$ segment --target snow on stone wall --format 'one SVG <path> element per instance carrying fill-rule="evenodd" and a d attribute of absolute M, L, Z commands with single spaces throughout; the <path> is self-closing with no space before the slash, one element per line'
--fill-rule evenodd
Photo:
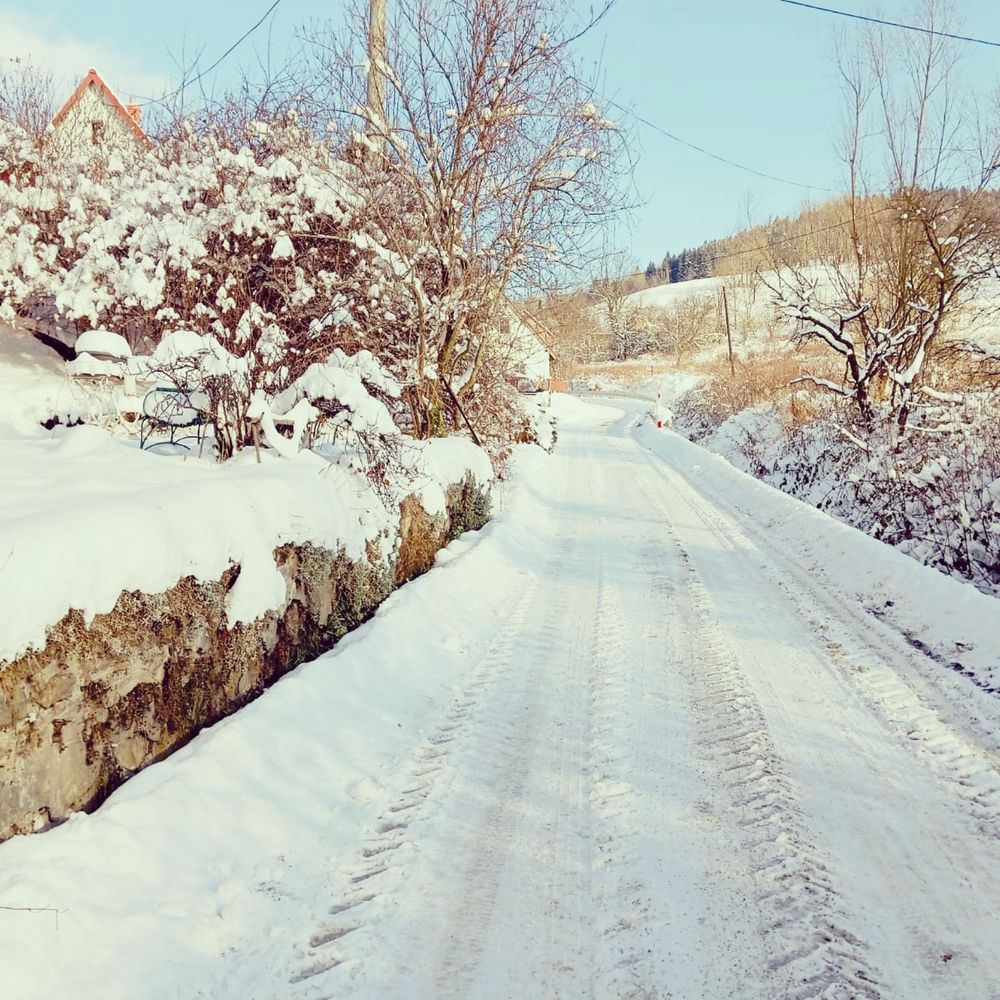
<path fill-rule="evenodd" d="M 224 465 L 159 457 L 116 444 L 94 427 L 71 428 L 59 440 L 0 440 L 0 453 L 25 473 L 0 500 L 0 604 L 6 607 L 0 635 L 0 838 L 36 830 L 95 804 L 134 772 L 176 748 L 204 727 L 233 712 L 304 660 L 314 657 L 370 615 L 396 585 L 426 570 L 448 538 L 485 521 L 492 470 L 484 451 L 450 439 L 414 444 L 413 480 L 399 485 L 400 506 L 384 505 L 360 476 L 334 464 L 283 461 L 267 454 L 261 466 L 249 455 Z M 53 507 L 32 490 L 57 490 L 67 503 Z"/>

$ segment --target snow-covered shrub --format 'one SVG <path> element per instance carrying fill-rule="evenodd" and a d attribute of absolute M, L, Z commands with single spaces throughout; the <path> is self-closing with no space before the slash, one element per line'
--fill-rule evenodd
<path fill-rule="evenodd" d="M 43 180 L 46 176 L 37 145 L 24 130 L 0 118 L 0 319 L 11 321 L 20 314 L 31 298 L 48 290 L 52 275 L 57 271 L 58 249 L 53 226 L 59 212 L 59 202 L 53 186 Z"/>
<path fill-rule="evenodd" d="M 524 397 L 520 401 L 524 416 L 523 426 L 514 439 L 521 443 L 537 444 L 545 450 L 551 452 L 555 446 L 558 435 L 556 418 L 552 414 L 548 406 L 549 393 L 540 393 Z"/>
<path fill-rule="evenodd" d="M 368 350 L 349 355 L 337 349 L 322 363 L 315 363 L 267 406 L 271 414 L 281 414 L 285 423 L 298 412 L 304 416 L 302 436 L 295 419 L 292 438 L 308 447 L 320 446 L 324 456 L 358 468 L 366 474 L 376 491 L 386 497 L 390 495 L 393 473 L 400 468 L 401 433 L 389 408 L 397 405 L 401 392 L 399 383 Z"/>
<path fill-rule="evenodd" d="M 214 336 L 230 353 L 240 356 L 260 348 L 262 356 L 292 340 L 305 341 L 347 321 L 350 313 L 337 307 L 337 295 L 343 282 L 343 248 L 315 247 L 317 235 L 343 233 L 348 195 L 331 154 L 319 144 L 289 136 L 287 151 L 258 158 L 248 146 L 233 149 L 214 135 L 188 134 L 150 153 L 105 213 L 93 213 L 74 266 L 69 267 L 57 300 L 61 310 L 72 318 L 119 329 L 138 327 L 155 343 L 168 331 L 184 329 Z"/>
<path fill-rule="evenodd" d="M 898 442 L 889 428 L 871 436 L 867 460 L 841 489 L 838 506 L 855 509 L 860 515 L 860 527 L 921 561 L 971 581 L 988 592 L 1000 592 L 1000 417 L 997 410 L 998 397 L 969 397 L 963 406 L 922 408 L 911 419 L 911 432 Z"/>
<path fill-rule="evenodd" d="M 480 529 L 485 525 L 489 518 L 492 507 L 491 495 L 483 489 L 473 475 L 469 472 L 449 498 L 449 508 L 450 520 L 448 534 L 449 540 L 454 540 L 467 531 Z"/>
<path fill-rule="evenodd" d="M 224 456 L 249 443 L 252 423 L 247 413 L 260 392 L 272 399 L 284 393 L 316 365 L 325 366 L 336 350 L 389 360 L 400 373 L 406 368 L 406 339 L 398 334 L 408 309 L 392 279 L 399 262 L 366 233 L 352 179 L 354 168 L 335 157 L 330 147 L 298 130 L 293 123 L 256 123 L 246 145 L 235 147 L 220 134 L 186 133 L 150 154 L 119 189 L 114 203 L 92 217 L 89 231 L 73 240 L 80 253 L 62 277 L 57 303 L 64 314 L 79 321 L 133 331 L 155 343 L 180 331 L 194 341 L 194 348 L 159 360 L 159 373 L 188 391 L 204 391 L 212 398 L 220 454 Z M 399 386 L 386 396 L 399 411 Z M 331 377 L 349 379 L 346 369 Z M 383 429 L 394 421 L 382 414 Z"/>
<path fill-rule="evenodd" d="M 0 246 L 0 317 L 8 319 L 26 313 L 37 300 L 56 296 L 67 273 L 86 252 L 95 223 L 108 216 L 121 199 L 122 192 L 150 167 L 146 157 L 127 158 L 116 149 L 103 156 L 85 147 L 78 150 L 49 147 L 30 138 L 23 130 L 0 118 Z"/>
<path fill-rule="evenodd" d="M 918 561 L 972 582 L 986 592 L 1000 593 L 1000 420 L 996 396 L 970 396 L 962 406 L 923 408 L 913 417 L 909 433 L 900 439 L 887 406 L 881 418 L 863 438 L 846 428 L 852 415 L 845 404 L 811 396 L 813 420 L 797 420 L 788 409 L 767 405 L 751 408 L 728 419 L 704 440 L 706 445 L 749 473 L 906 552 Z"/>
<path fill-rule="evenodd" d="M 473 293 L 454 287 L 454 276 L 474 274 L 462 250 L 460 270 L 443 268 L 440 248 L 428 239 L 425 194 L 407 173 L 385 169 L 305 130 L 291 114 L 282 120 L 244 122 L 242 134 L 224 127 L 178 128 L 171 138 L 127 160 L 118 152 L 72 160 L 35 146 L 24 133 L 0 122 L 4 179 L 0 187 L 0 317 L 22 314 L 41 296 L 54 302 L 60 316 L 85 328 L 106 327 L 126 335 L 132 348 L 148 354 L 163 338 L 179 333 L 200 339 L 195 348 L 158 361 L 154 374 L 185 391 L 209 395 L 220 458 L 248 445 L 265 401 L 269 405 L 315 365 L 325 365 L 336 350 L 353 357 L 365 350 L 391 373 L 399 391 L 382 399 L 393 423 L 422 437 L 465 430 L 456 396 L 489 440 L 508 443 L 513 435 L 513 403 L 494 362 L 494 320 L 503 288 L 482 278 Z"/>

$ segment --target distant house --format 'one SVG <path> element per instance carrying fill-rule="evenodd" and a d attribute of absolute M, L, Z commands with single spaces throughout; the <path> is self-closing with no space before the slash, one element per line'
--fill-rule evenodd
<path fill-rule="evenodd" d="M 508 311 L 510 326 L 511 347 L 510 362 L 512 374 L 525 380 L 540 388 L 547 388 L 551 375 L 551 364 L 554 358 L 549 345 L 549 333 L 541 322 L 526 312 L 510 304 Z"/>
<path fill-rule="evenodd" d="M 63 148 L 75 153 L 94 147 L 127 151 L 137 151 L 148 147 L 150 142 L 141 125 L 141 107 L 136 104 L 123 104 L 93 67 L 54 117 L 46 142 L 58 148 Z"/>

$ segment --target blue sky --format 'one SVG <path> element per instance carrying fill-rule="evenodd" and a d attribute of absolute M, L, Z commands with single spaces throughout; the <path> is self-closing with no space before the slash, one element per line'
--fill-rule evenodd
<path fill-rule="evenodd" d="M 839 121 L 839 104 L 831 52 L 835 32 L 850 22 L 768 0 L 618 0 L 617 6 L 579 46 L 580 57 L 590 66 L 601 64 L 602 89 L 609 97 L 675 134 L 759 170 L 823 188 L 837 188 L 843 177 L 830 147 Z M 68 88 L 93 64 L 127 97 L 155 91 L 176 74 L 176 59 L 190 62 L 200 50 L 207 66 L 265 12 L 271 0 L 173 0 L 166 4 L 138 4 L 133 0 L 32 0 L 31 4 L 0 1 L 0 56 L 29 55 L 64 74 Z M 827 193 L 765 180 L 716 162 L 636 124 L 639 157 L 635 184 L 644 203 L 632 232 L 622 235 L 637 265 L 730 231 L 745 219 L 748 198 L 755 221 L 796 211 L 805 198 L 822 199 Z M 277 57 L 285 51 L 300 23 L 335 16 L 344 6 L 336 0 L 283 0 L 268 23 L 215 72 L 221 85 L 270 44 Z M 957 0 L 963 33 L 1000 41 L 1000 4 L 995 0 Z M 989 92 L 1000 77 L 1000 49 L 964 44 L 964 70 L 970 89 Z M 914 19 L 911 0 L 881 0 L 881 16 L 904 21 Z M 873 10 L 864 0 L 838 0 L 824 5 L 861 12 Z M 612 109 L 609 116 L 624 121 L 622 112 Z M 586 11 L 591 3 L 579 0 L 579 10 Z"/>

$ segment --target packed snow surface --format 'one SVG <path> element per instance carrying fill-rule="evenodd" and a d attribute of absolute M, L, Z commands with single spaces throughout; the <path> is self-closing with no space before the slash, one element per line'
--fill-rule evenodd
<path fill-rule="evenodd" d="M 577 998 L 986 998 L 1000 995 L 1000 707 L 995 690 L 1000 631 L 998 602 L 916 563 L 753 479 L 649 420 L 630 402 L 601 407 L 556 400 L 562 417 L 557 452 L 520 449 L 498 517 L 481 534 L 452 543 L 429 574 L 393 595 L 368 624 L 166 761 L 139 774 L 91 816 L 0 846 L 0 962 L 5 1000 L 233 1000 Z"/>

